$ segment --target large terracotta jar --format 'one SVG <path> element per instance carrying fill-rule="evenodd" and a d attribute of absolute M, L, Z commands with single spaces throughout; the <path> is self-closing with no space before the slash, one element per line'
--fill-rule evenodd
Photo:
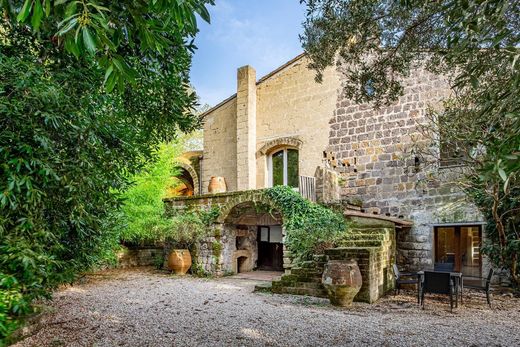
<path fill-rule="evenodd" d="M 360 290 L 362 285 L 362 277 L 356 260 L 352 259 L 350 260 L 329 260 L 325 266 L 322 278 L 322 283 L 328 293 L 329 298 L 332 305 L 346 307 L 351 306 L 353 300 Z"/>
<path fill-rule="evenodd" d="M 185 275 L 191 266 L 192 264 L 192 260 L 191 255 L 188 249 L 173 249 L 169 255 L 168 260 L 168 266 L 175 274 L 180 275 Z"/>
<path fill-rule="evenodd" d="M 227 191 L 227 186 L 224 177 L 220 177 L 212 176 L 210 180 L 210 182 L 208 188 L 209 193 L 222 193 Z"/>

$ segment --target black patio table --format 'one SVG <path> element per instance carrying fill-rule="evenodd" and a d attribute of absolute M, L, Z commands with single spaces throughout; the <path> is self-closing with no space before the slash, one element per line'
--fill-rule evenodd
<path fill-rule="evenodd" d="M 463 303 L 463 298 L 462 294 L 463 288 L 463 277 L 462 272 L 450 272 L 450 276 L 453 280 L 454 279 L 456 294 L 457 299 L 459 293 L 460 291 L 460 295 L 461 303 Z M 438 271 L 424 270 L 422 271 L 418 271 L 417 274 L 419 283 L 418 284 L 418 297 L 420 296 L 421 286 L 421 285 L 423 281 L 424 271 L 437 272 L 446 272 L 444 271 Z"/>

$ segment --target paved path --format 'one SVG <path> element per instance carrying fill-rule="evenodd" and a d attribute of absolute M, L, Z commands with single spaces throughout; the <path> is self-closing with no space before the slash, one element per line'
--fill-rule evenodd
<path fill-rule="evenodd" d="M 430 301 L 424 311 L 418 308 L 411 294 L 386 298 L 374 305 L 357 303 L 349 310 L 332 308 L 326 300 L 295 296 L 252 293 L 255 281 L 244 279 L 215 279 L 179 278 L 143 269 L 126 271 L 109 271 L 89 277 L 85 283 L 63 289 L 55 294 L 54 300 L 35 328 L 33 335 L 20 342 L 15 346 L 339 346 L 343 345 L 398 346 L 520 346 L 520 303 L 518 299 L 496 297 L 494 311 L 487 308 L 483 297 L 466 298 L 466 303 L 453 313 L 449 313 L 449 303 Z"/>

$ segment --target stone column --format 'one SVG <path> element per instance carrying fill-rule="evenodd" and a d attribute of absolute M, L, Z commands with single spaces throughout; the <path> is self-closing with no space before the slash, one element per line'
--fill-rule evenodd
<path fill-rule="evenodd" d="M 256 71 L 250 66 L 243 66 L 237 70 L 237 142 L 237 190 L 256 189 L 256 160 L 255 156 L 256 146 Z"/>

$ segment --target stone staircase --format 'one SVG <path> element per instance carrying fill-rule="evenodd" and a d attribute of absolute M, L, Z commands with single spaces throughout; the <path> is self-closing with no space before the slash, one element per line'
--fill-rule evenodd
<path fill-rule="evenodd" d="M 348 234 L 339 243 L 339 247 L 326 250 L 325 255 L 315 256 L 313 260 L 302 262 L 292 268 L 290 274 L 283 275 L 280 280 L 272 282 L 270 289 L 273 293 L 316 296 L 317 297 L 327 297 L 327 293 L 321 283 L 321 276 L 327 260 L 356 259 L 363 279 L 363 285 L 355 300 L 372 303 L 393 288 L 394 282 L 391 268 L 395 258 L 395 227 L 393 223 L 385 221 L 357 217 L 351 219 L 351 227 Z"/>
<path fill-rule="evenodd" d="M 313 260 L 301 262 L 296 266 L 291 269 L 291 274 L 286 274 L 282 276 L 280 280 L 272 282 L 271 291 L 274 293 L 283 294 L 304 295 L 320 297 L 327 297 L 327 293 L 321 283 L 321 277 L 327 260 L 325 256 L 315 256 Z"/>

